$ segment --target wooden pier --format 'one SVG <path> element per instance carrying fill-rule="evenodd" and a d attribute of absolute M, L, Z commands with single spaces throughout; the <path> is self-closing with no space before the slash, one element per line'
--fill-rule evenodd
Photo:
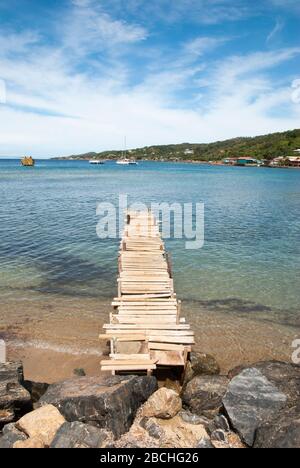
<path fill-rule="evenodd" d="M 110 315 L 110 323 L 104 326 L 105 334 L 99 336 L 101 340 L 110 341 L 110 359 L 101 361 L 101 371 L 111 371 L 113 375 L 117 372 L 127 372 L 144 371 L 150 374 L 158 368 L 179 366 L 184 370 L 191 347 L 194 343 L 194 334 L 184 318 L 181 318 L 181 303 L 176 297 L 170 264 L 156 219 L 150 211 L 146 212 L 128 212 L 126 216 L 126 225 L 120 247 L 119 263 L 118 296 L 112 303 L 114 310 Z"/>

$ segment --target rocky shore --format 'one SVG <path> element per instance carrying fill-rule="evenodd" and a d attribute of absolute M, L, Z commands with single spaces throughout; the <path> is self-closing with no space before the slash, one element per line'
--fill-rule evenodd
<path fill-rule="evenodd" d="M 270 361 L 233 369 L 228 375 L 220 375 L 219 365 L 211 355 L 192 353 L 186 372 L 183 387 L 177 382 L 169 380 L 159 383 L 155 377 L 137 376 L 93 377 L 79 376 L 51 385 L 23 380 L 23 364 L 12 362 L 0 365 L 0 448 L 216 448 L 300 448 L 300 366 L 276 361 Z"/>

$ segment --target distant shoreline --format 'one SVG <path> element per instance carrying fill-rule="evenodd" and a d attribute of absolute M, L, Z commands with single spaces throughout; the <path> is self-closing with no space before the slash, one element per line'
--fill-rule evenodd
<path fill-rule="evenodd" d="M 137 160 L 138 163 L 143 162 L 167 163 L 182 164 L 205 165 L 212 166 L 233 167 L 237 167 L 250 168 L 248 167 L 257 168 L 280 169 L 300 169 L 300 167 L 284 166 L 270 166 L 264 165 L 259 167 L 255 165 L 248 165 L 242 166 L 227 164 L 220 161 L 211 162 L 207 161 L 189 160 L 184 159 L 176 160 L 164 160 L 150 159 L 141 159 Z M 64 158 L 65 157 L 59 158 L 51 158 L 47 160 L 56 161 L 65 161 L 76 162 L 80 161 L 89 163 L 89 159 L 83 158 L 68 158 L 70 157 Z M 110 159 L 100 158 L 99 161 L 108 162 L 116 162 L 118 159 Z"/>

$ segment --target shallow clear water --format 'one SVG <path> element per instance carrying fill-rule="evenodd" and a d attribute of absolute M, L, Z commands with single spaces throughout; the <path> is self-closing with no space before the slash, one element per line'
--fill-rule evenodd
<path fill-rule="evenodd" d="M 0 160 L 0 293 L 2 301 L 35 301 L 44 296 L 53 301 L 59 298 L 110 297 L 116 293 L 116 266 L 119 240 L 100 241 L 96 234 L 96 226 L 99 219 L 96 215 L 96 204 L 103 201 L 118 202 L 119 194 L 129 194 L 129 201 L 158 202 L 205 202 L 205 246 L 200 250 L 185 251 L 185 240 L 168 241 L 167 245 L 172 254 L 176 289 L 179 297 L 200 301 L 203 307 L 265 317 L 294 325 L 300 325 L 300 290 L 299 286 L 300 268 L 300 171 L 279 169 L 215 167 L 210 166 L 145 162 L 136 167 L 121 167 L 111 163 L 101 166 L 91 166 L 86 162 L 64 161 L 38 161 L 34 169 L 20 167 L 19 161 Z"/>

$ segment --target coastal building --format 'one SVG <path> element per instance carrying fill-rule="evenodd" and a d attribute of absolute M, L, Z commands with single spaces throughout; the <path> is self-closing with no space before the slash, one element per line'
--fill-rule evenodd
<path fill-rule="evenodd" d="M 260 160 L 259 162 L 257 159 L 242 157 L 244 158 L 238 158 L 236 164 L 238 166 L 256 166 L 260 164 Z"/>
<path fill-rule="evenodd" d="M 227 165 L 236 166 L 256 166 L 261 164 L 261 162 L 257 160 L 252 158 L 243 157 L 241 158 L 227 158 L 223 160 L 223 163 Z"/>
<path fill-rule="evenodd" d="M 300 166 L 300 156 L 295 156 L 297 157 L 278 157 L 273 159 L 270 164 L 271 167 L 278 167 L 282 166 L 289 167 L 295 167 L 299 168 Z"/>
<path fill-rule="evenodd" d="M 289 164 L 292 167 L 296 167 L 300 168 L 300 156 L 298 157 L 292 157 L 288 158 Z"/>
<path fill-rule="evenodd" d="M 223 163 L 227 165 L 230 165 L 235 166 L 237 163 L 237 158 L 227 158 L 223 160 Z"/>
<path fill-rule="evenodd" d="M 193 155 L 194 154 L 194 150 L 190 149 L 186 149 L 184 152 L 185 155 Z"/>

